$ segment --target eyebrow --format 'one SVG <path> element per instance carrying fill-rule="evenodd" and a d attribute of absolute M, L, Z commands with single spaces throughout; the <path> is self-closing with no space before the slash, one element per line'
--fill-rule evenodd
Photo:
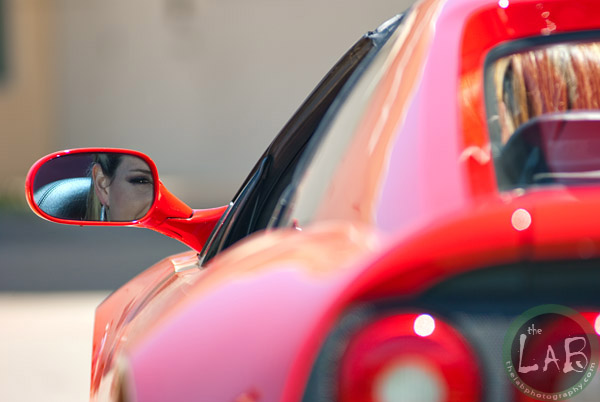
<path fill-rule="evenodd" d="M 130 169 L 129 172 L 138 172 L 147 174 L 151 175 L 153 173 L 150 170 L 138 168 L 133 168 L 135 169 Z"/>

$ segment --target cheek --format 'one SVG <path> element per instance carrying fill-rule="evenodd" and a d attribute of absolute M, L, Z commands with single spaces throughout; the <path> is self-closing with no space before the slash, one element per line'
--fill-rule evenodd
<path fill-rule="evenodd" d="M 120 183 L 114 183 L 111 187 L 111 192 L 110 190 L 109 197 L 111 201 L 110 206 L 111 210 L 121 210 L 127 207 L 129 203 L 130 196 L 128 192 L 127 186 Z"/>
<path fill-rule="evenodd" d="M 148 188 L 142 185 L 136 185 L 128 183 L 124 183 L 123 185 L 118 187 L 118 191 L 115 192 L 115 200 L 121 210 L 125 210 L 135 212 L 141 208 L 145 207 L 152 202 L 153 192 L 152 187 Z"/>
<path fill-rule="evenodd" d="M 132 215 L 136 215 L 149 207 L 153 200 L 153 185 L 138 185 L 129 183 L 125 181 L 112 183 L 110 194 L 109 192 L 110 206 L 113 216 L 117 214 L 120 216 L 124 214 Z"/>
<path fill-rule="evenodd" d="M 152 185 L 144 185 L 135 188 L 134 193 L 135 201 L 137 205 L 144 206 L 151 203 L 153 199 L 153 190 Z"/>
<path fill-rule="evenodd" d="M 148 211 L 152 203 L 153 199 L 153 189 L 151 185 L 149 186 L 140 186 L 136 188 L 135 197 L 135 202 L 132 203 L 130 212 L 129 213 L 137 219 L 142 218 Z"/>

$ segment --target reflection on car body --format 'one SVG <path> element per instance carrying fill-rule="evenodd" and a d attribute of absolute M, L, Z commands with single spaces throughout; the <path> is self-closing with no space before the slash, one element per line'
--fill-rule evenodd
<path fill-rule="evenodd" d="M 360 39 L 326 76 L 261 157 L 229 205 L 209 210 L 194 210 L 177 199 L 164 186 L 151 159 L 134 151 L 110 149 L 69 150 L 49 155 L 34 165 L 27 180 L 28 201 L 42 218 L 69 224 L 147 227 L 180 240 L 194 250 L 158 262 L 112 294 L 96 311 L 92 365 L 91 400 L 158 401 L 162 400 L 305 401 L 529 401 L 533 394 L 521 392 L 507 372 L 503 354 L 504 337 L 523 313 L 542 305 L 565 305 L 600 334 L 600 215 L 600 181 L 596 130 L 599 124 L 600 91 L 586 90 L 599 82 L 600 3 L 594 0 L 424 0 Z M 35 194 L 34 178 L 56 160 L 84 157 L 94 153 L 113 153 L 137 157 L 148 165 L 153 181 L 153 201 L 144 216 L 121 222 L 89 221 L 47 212 Z M 565 378 L 558 372 L 537 379 L 549 396 L 565 391 Z M 596 400 L 600 387 L 597 375 L 578 396 L 579 400 Z M 529 350 L 544 352 L 544 347 L 533 343 Z M 593 329 L 585 336 L 598 340 Z"/>

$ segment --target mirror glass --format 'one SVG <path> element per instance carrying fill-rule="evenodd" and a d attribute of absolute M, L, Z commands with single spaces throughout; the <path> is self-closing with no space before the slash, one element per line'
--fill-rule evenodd
<path fill-rule="evenodd" d="M 146 161 L 139 157 L 122 153 L 74 153 L 49 160 L 40 167 L 35 176 L 33 186 L 33 199 L 37 206 L 45 213 L 55 218 L 84 221 L 97 221 L 130 222 L 143 218 L 153 205 L 155 198 L 155 179 L 152 170 Z"/>

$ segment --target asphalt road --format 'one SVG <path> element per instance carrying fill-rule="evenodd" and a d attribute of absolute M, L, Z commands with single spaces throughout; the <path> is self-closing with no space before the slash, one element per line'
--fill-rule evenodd
<path fill-rule="evenodd" d="M 0 211 L 0 401 L 23 401 L 74 402 L 88 399 L 94 311 L 97 305 L 110 293 L 147 267 L 169 255 L 189 249 L 175 240 L 145 229 L 65 226 L 45 221 L 26 210 L 15 212 Z"/>
<path fill-rule="evenodd" d="M 59 291 L 114 290 L 146 268 L 169 255 L 188 250 L 186 246 L 173 239 L 147 229 L 131 228 L 84 227 L 55 224 L 39 218 L 29 211 L 8 212 L 0 210 L 0 291 Z"/>
<path fill-rule="evenodd" d="M 95 307 L 106 297 L 108 292 L 18 292 L 12 293 L 0 292 L 0 401 L 21 402 L 41 401 L 48 402 L 75 402 L 89 400 L 93 324 Z"/>

